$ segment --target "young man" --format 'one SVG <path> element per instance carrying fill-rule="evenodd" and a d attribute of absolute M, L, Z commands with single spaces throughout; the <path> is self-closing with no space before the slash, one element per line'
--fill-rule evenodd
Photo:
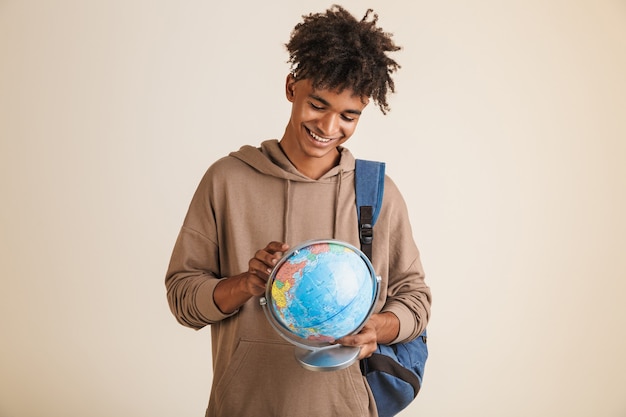
<path fill-rule="evenodd" d="M 294 346 L 286 342 L 269 323 L 259 303 L 272 268 L 289 247 L 312 239 L 335 239 L 359 246 L 354 183 L 355 157 L 342 145 L 353 135 L 363 110 L 371 99 L 384 113 L 390 109 L 385 96 L 395 88 L 390 75 L 400 66 L 386 54 L 401 49 L 377 25 L 377 18 L 370 9 L 360 22 L 338 5 L 322 13 L 308 15 L 295 27 L 287 47 L 293 67 L 285 82 L 286 99 L 293 103 L 290 118 L 281 140 L 266 140 L 258 147 L 246 146 L 215 162 L 203 177 L 193 198 L 175 246 L 165 281 L 170 308 L 180 323 L 195 329 L 211 325 L 214 378 L 206 416 L 236 417 L 259 416 L 274 417 L 377 416 L 376 406 L 357 362 L 346 369 L 330 372 L 313 372 L 302 367 L 294 358 Z M 430 291 L 425 282 L 418 250 L 413 239 L 406 205 L 395 184 L 387 176 L 383 204 L 374 232 L 373 267 L 382 278 L 381 291 L 373 314 L 360 333 L 336 341 L 343 345 L 360 347 L 360 359 L 370 356 L 379 343 L 402 342 L 418 336 L 426 326 L 430 311 Z"/>

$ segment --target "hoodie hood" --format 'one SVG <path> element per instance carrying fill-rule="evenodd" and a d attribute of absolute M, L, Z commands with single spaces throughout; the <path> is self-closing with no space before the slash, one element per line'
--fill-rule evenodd
<path fill-rule="evenodd" d="M 291 242 L 294 237 L 291 232 L 294 226 L 299 220 L 292 219 L 292 211 L 300 212 L 299 205 L 305 200 L 295 185 L 304 183 L 334 186 L 334 192 L 331 197 L 332 201 L 327 202 L 332 209 L 332 238 L 337 238 L 337 231 L 340 223 L 338 214 L 344 177 L 351 177 L 355 168 L 355 159 L 347 148 L 339 147 L 340 157 L 339 164 L 332 168 L 319 179 L 312 179 L 299 172 L 287 157 L 280 146 L 277 139 L 263 141 L 259 147 L 247 145 L 242 147 L 237 151 L 233 152 L 229 156 L 238 159 L 260 173 L 283 180 L 284 186 L 283 191 L 284 195 L 283 220 L 283 234 L 282 238 L 284 242 Z M 349 182 L 353 189 L 353 182 Z"/>
<path fill-rule="evenodd" d="M 319 179 L 315 180 L 308 177 L 299 172 L 287 157 L 280 146 L 278 140 L 272 139 L 262 142 L 260 147 L 256 147 L 248 145 L 242 147 L 237 151 L 231 153 L 230 156 L 234 157 L 242 161 L 261 173 L 286 180 L 300 182 L 313 182 L 318 181 L 327 182 L 332 180 L 344 172 L 354 171 L 355 165 L 355 159 L 349 150 L 343 147 L 339 147 L 340 157 L 340 161 L 338 165 L 332 168 Z"/>

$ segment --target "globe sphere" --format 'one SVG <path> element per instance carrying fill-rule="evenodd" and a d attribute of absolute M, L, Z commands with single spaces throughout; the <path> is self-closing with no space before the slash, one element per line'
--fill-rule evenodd
<path fill-rule="evenodd" d="M 344 336 L 358 332 L 372 313 L 378 290 L 378 283 L 372 266 L 367 257 L 358 249 L 344 242 L 333 240 L 319 240 L 306 242 L 295 247 L 282 258 L 270 275 L 266 292 L 265 310 L 270 322 L 283 337 L 296 345 L 313 346 L 327 345 L 331 342 Z"/>

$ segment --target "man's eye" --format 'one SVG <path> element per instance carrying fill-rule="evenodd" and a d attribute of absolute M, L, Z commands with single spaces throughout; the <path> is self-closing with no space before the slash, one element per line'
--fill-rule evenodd
<path fill-rule="evenodd" d="M 342 114 L 341 116 L 345 121 L 349 122 L 353 122 L 355 119 L 355 118 L 347 116 Z"/>
<path fill-rule="evenodd" d="M 311 102 L 309 103 L 313 109 L 318 110 L 323 110 L 323 107 L 321 106 L 319 106 L 314 103 Z"/>

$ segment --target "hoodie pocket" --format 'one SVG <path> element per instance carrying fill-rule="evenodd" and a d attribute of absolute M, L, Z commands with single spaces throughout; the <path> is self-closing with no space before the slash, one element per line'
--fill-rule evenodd
<path fill-rule="evenodd" d="M 293 345 L 279 342 L 258 341 L 242 339 L 237 348 L 225 373 L 216 383 L 212 400 L 218 416 L 233 416 L 244 417 L 253 416 L 294 417 L 315 415 L 320 417 L 327 416 L 367 416 L 369 396 L 358 365 L 334 372 L 315 372 L 304 369 L 295 359 Z"/>

